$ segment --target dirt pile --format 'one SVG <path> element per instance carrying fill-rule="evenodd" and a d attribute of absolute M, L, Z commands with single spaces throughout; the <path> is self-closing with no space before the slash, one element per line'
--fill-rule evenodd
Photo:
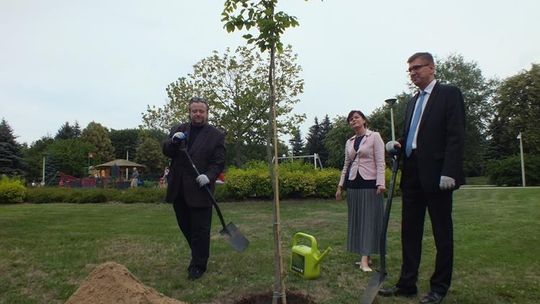
<path fill-rule="evenodd" d="M 67 300 L 66 304 L 106 304 L 113 303 L 136 304 L 186 304 L 186 303 L 165 296 L 154 289 L 147 287 L 143 284 L 124 266 L 114 262 L 107 262 L 100 265 L 93 271 L 89 275 L 72 296 Z"/>

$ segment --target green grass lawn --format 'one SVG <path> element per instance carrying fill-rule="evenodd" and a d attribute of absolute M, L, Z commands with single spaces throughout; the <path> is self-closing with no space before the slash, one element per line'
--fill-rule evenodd
<path fill-rule="evenodd" d="M 124 265 L 145 284 L 171 297 L 192 303 L 224 303 L 250 293 L 271 292 L 273 283 L 272 202 L 222 203 L 222 210 L 227 221 L 233 221 L 251 241 L 250 247 L 243 253 L 235 252 L 219 234 L 219 222 L 214 215 L 211 255 L 208 272 L 201 279 L 194 282 L 187 280 L 186 268 L 189 261 L 187 246 L 177 227 L 171 205 L 163 204 L 42 204 L 0 205 L 0 303 L 64 303 L 95 266 L 107 261 L 114 261 Z M 540 189 L 501 189 L 469 189 L 456 191 L 454 209 L 455 243 L 455 263 L 453 285 L 444 303 L 537 303 L 540 296 L 540 223 Z M 292 236 L 299 231 L 315 235 L 322 250 L 330 245 L 333 249 L 321 265 L 322 276 L 318 280 L 307 281 L 287 270 L 286 285 L 288 289 L 309 294 L 318 303 L 358 303 L 370 277 L 353 266 L 358 257 L 346 251 L 347 208 L 345 202 L 318 200 L 282 201 L 281 210 L 284 262 L 288 270 Z M 394 202 L 389 231 L 388 250 L 389 284 L 393 284 L 398 278 L 401 258 L 399 230 L 401 205 L 397 197 Z M 434 247 L 429 224 L 427 224 L 419 284 L 420 294 L 427 292 L 434 259 Z M 418 299 L 377 298 L 376 303 L 417 303 Z"/>

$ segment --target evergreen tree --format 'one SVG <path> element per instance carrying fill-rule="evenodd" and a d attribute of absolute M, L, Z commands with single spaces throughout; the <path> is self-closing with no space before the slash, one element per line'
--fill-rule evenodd
<path fill-rule="evenodd" d="M 74 126 L 70 126 L 69 122 L 65 122 L 60 128 L 55 136 L 54 140 L 67 139 L 74 139 L 80 137 L 81 133 L 80 128 L 77 122 L 76 122 Z"/>
<path fill-rule="evenodd" d="M 324 140 L 326 136 L 331 129 L 332 125 L 327 115 L 326 116 L 322 123 L 319 124 L 317 116 L 314 120 L 314 124 L 310 127 L 307 138 L 306 149 L 307 153 L 311 155 L 315 153 L 318 154 L 322 164 L 326 165 L 329 155 L 327 150 L 324 144 Z"/>
<path fill-rule="evenodd" d="M 75 138 L 77 138 L 81 136 L 82 134 L 82 132 L 79 124 L 78 121 L 75 121 L 75 123 L 73 127 L 73 134 Z"/>
<path fill-rule="evenodd" d="M 307 153 L 307 154 L 311 155 L 319 152 L 321 143 L 319 142 L 320 136 L 320 125 L 316 116 L 314 119 L 314 123 L 309 129 L 308 134 L 306 138 L 306 145 L 305 149 Z"/>
<path fill-rule="evenodd" d="M 329 155 L 328 151 L 324 143 L 329 132 L 332 128 L 332 124 L 327 114 L 325 117 L 323 121 L 320 125 L 320 136 L 319 140 L 320 144 L 320 149 L 318 153 L 321 160 L 322 164 L 326 166 Z"/>
<path fill-rule="evenodd" d="M 0 123 L 0 175 L 4 174 L 11 177 L 14 176 L 23 176 L 25 173 L 25 164 L 22 155 L 22 149 L 21 145 L 16 142 L 16 138 L 13 134 L 13 132 L 11 128 L 4 118 Z"/>
<path fill-rule="evenodd" d="M 301 133 L 299 129 L 295 129 L 297 130 L 292 131 L 292 137 L 289 141 L 289 142 L 291 146 L 292 154 L 296 156 L 301 155 L 303 154 L 304 150 L 304 143 L 301 137 Z"/>

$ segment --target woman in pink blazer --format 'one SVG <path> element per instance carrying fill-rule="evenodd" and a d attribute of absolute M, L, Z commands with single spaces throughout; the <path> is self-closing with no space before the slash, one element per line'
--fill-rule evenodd
<path fill-rule="evenodd" d="M 347 190 L 348 217 L 348 235 L 347 250 L 361 255 L 361 261 L 356 263 L 362 271 L 367 272 L 371 271 L 369 257 L 370 255 L 379 253 L 379 240 L 381 229 L 384 209 L 383 194 L 385 190 L 385 176 L 384 143 L 379 133 L 367 129 L 367 119 L 361 111 L 353 110 L 348 114 L 347 121 L 356 134 L 345 143 L 345 161 L 336 193 L 336 199 L 341 201 L 343 188 Z"/>

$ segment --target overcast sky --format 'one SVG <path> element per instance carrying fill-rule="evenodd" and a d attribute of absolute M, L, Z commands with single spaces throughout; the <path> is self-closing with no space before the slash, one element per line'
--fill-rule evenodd
<path fill-rule="evenodd" d="M 113 129 L 137 128 L 148 105 L 163 106 L 167 100 L 165 89 L 169 83 L 192 72 L 192 66 L 216 50 L 221 53 L 228 47 L 234 48 L 245 43 L 239 32 L 229 34 L 223 29 L 220 16 L 224 0 L 96 0 L 92 1 L 70 0 L 0 0 L 0 117 L 8 121 L 19 141 L 29 144 L 47 134 L 54 136 L 62 124 L 78 122 L 82 129 L 93 120 Z M 287 44 L 292 44 L 303 70 L 301 76 L 305 81 L 305 91 L 295 109 L 295 113 L 305 113 L 308 117 L 301 130 L 304 137 L 315 117 L 346 115 L 350 109 L 359 109 L 368 115 L 386 100 L 407 89 L 406 59 L 416 51 L 428 51 L 440 58 L 459 53 L 468 61 L 476 62 L 485 76 L 503 79 L 529 69 L 532 63 L 540 63 L 540 0 L 528 0 L 380 1 L 336 0 L 317 1 L 282 0 L 278 9 L 299 18 L 300 27 L 286 30 L 282 40 Z"/>

